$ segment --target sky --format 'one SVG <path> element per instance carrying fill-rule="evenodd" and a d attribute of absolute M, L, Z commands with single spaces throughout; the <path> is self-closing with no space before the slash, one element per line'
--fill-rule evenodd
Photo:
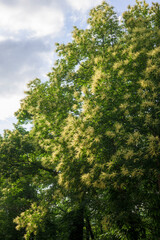
<path fill-rule="evenodd" d="M 13 129 L 13 123 L 16 123 L 16 119 L 13 114 L 20 108 L 20 100 L 24 98 L 24 92 L 28 82 L 36 78 L 39 78 L 44 81 L 47 80 L 47 73 L 51 71 L 57 56 L 55 52 L 55 42 L 64 43 L 71 41 L 71 34 L 74 25 L 80 28 L 85 28 L 89 10 L 102 2 L 102 0 L 0 0 L 0 134 L 2 134 L 4 129 Z M 115 10 L 119 16 L 126 10 L 128 5 L 134 5 L 135 1 L 133 0 L 109 0 L 106 2 L 115 7 Z M 147 3 L 151 4 L 152 0 L 146 0 Z M 160 3 L 160 0 L 155 1 Z"/>

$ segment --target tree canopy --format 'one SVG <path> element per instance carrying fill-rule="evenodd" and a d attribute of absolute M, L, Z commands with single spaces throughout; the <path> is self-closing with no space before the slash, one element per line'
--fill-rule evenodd
<path fill-rule="evenodd" d="M 121 22 L 118 18 L 112 6 L 105 2 L 90 11 L 87 29 L 79 29 L 75 26 L 72 35 L 72 42 L 65 44 L 57 44 L 58 59 L 48 76 L 49 80 L 42 83 L 39 78 L 32 81 L 28 84 L 26 96 L 21 102 L 21 107 L 15 114 L 18 120 L 13 131 L 6 130 L 0 140 L 0 238 L 7 240 L 16 239 L 37 240 L 50 239 L 65 240 L 105 239 L 126 240 L 159 239 L 160 233 L 160 161 L 160 50 L 160 4 L 154 2 L 151 7 L 145 2 L 136 1 L 135 5 L 124 12 Z M 29 122 L 32 127 L 28 132 L 25 127 Z"/>

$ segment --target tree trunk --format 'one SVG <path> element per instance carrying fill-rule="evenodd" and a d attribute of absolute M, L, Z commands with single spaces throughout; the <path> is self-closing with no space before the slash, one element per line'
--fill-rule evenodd
<path fill-rule="evenodd" d="M 70 232 L 69 236 L 69 240 L 83 240 L 83 233 L 84 221 L 84 217 L 83 208 L 79 208 L 79 209 L 73 212 L 72 221 L 72 225 L 69 230 Z"/>
<path fill-rule="evenodd" d="M 86 228 L 87 232 L 89 232 L 92 240 L 94 240 L 94 236 L 90 223 L 88 215 L 86 218 Z"/>

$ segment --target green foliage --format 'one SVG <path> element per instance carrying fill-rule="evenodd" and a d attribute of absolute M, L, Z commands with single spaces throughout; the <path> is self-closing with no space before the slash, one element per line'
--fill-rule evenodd
<path fill-rule="evenodd" d="M 160 215 L 158 210 L 160 206 L 160 165 L 159 161 L 160 145 L 160 86 L 159 82 L 160 72 L 160 4 L 153 4 L 150 8 L 147 3 L 136 1 L 136 5 L 124 12 L 121 24 L 112 8 L 105 2 L 90 11 L 88 23 L 91 27 L 83 31 L 75 27 L 72 34 L 73 38 L 72 42 L 67 44 L 57 44 L 57 51 L 59 58 L 55 64 L 52 72 L 48 74 L 49 80 L 44 83 L 37 79 L 29 83 L 25 98 L 21 103 L 21 107 L 16 114 L 19 123 L 12 132 L 6 131 L 4 135 L 0 140 L 1 193 L 0 210 L 1 232 L 7 232 L 5 224 L 14 220 L 11 226 L 13 230 L 12 238 L 21 239 L 23 234 L 26 239 L 56 239 L 60 240 L 75 239 L 103 239 L 127 240 L 158 239 L 160 232 Z M 21 127 L 29 121 L 32 125 L 32 129 L 28 132 Z M 16 208 L 15 212 L 11 206 L 11 201 Z M 11 239 L 9 236 L 4 239 Z"/>

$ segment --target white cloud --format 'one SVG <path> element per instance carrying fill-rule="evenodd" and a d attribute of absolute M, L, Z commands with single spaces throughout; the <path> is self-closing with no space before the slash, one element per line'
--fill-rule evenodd
<path fill-rule="evenodd" d="M 30 36 L 37 37 L 42 37 L 53 34 L 57 34 L 60 30 L 61 31 L 64 24 L 64 16 L 62 11 L 58 8 L 48 5 L 32 4 L 35 2 L 33 1 L 27 0 L 29 1 L 22 1 L 14 5 L 9 5 L 2 3 L 0 3 L 0 23 L 1 35 L 5 33 L 10 34 L 10 37 L 15 35 L 22 31 L 27 31 Z"/>
<path fill-rule="evenodd" d="M 67 1 L 73 9 L 77 10 L 78 11 L 83 11 L 83 12 L 87 11 L 93 7 L 95 7 L 97 5 L 102 3 L 102 0 L 67 0 Z"/>
<path fill-rule="evenodd" d="M 36 38 L 37 39 L 30 39 L 18 41 L 9 40 L 5 41 L 0 41 L 0 53 L 1 51 L 0 60 L 0 96 L 6 96 L 10 95 L 17 94 L 22 91 L 23 93 L 24 86 L 27 84 L 25 83 L 37 77 L 41 77 L 44 72 L 46 73 L 50 70 L 51 66 L 51 58 L 53 61 L 53 50 L 51 47 L 50 43 L 44 41 L 44 39 L 40 39 Z M 4 104 L 1 101 L 0 104 Z"/>
<path fill-rule="evenodd" d="M 16 123 L 17 121 L 15 117 L 13 117 L 8 119 L 2 120 L 0 120 L 0 135 L 3 135 L 4 131 L 4 129 L 8 129 L 13 130 L 14 128 L 13 123 Z"/>
<path fill-rule="evenodd" d="M 0 120 L 4 120 L 10 117 L 13 117 L 14 113 L 15 112 L 19 109 L 20 105 L 20 99 L 21 99 L 25 96 L 23 95 L 17 95 L 19 96 L 15 95 L 11 95 L 6 98 L 7 97 L 0 97 Z"/>

